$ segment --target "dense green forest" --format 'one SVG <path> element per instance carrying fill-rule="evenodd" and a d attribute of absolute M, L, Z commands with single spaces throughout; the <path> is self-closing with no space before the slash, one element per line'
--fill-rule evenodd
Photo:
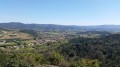
<path fill-rule="evenodd" d="M 59 49 L 60 52 L 66 59 L 67 60 L 70 62 L 77 61 L 80 59 L 84 58 L 85 59 L 94 59 L 98 61 L 99 61 L 100 67 L 120 67 L 120 34 L 112 34 L 104 36 L 103 36 L 99 38 L 81 38 L 83 37 L 71 39 L 67 44 L 61 45 L 61 47 Z"/>

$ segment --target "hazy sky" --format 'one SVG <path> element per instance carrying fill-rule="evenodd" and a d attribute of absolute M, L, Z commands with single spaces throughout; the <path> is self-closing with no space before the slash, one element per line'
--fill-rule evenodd
<path fill-rule="evenodd" d="M 71 25 L 95 25 L 112 24 L 119 24 L 120 26 L 120 0 L 0 0 L 0 23 L 3 22 L 14 22 L 31 23 L 48 24 L 54 24 Z"/>

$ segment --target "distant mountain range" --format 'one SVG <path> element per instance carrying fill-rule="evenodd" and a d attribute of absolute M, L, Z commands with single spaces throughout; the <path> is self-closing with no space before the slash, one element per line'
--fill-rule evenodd
<path fill-rule="evenodd" d="M 35 30 L 50 31 L 113 31 L 120 32 L 120 25 L 105 25 L 91 26 L 76 26 L 72 25 L 74 26 L 70 25 L 68 26 L 64 25 L 60 25 L 48 24 L 25 24 L 17 22 L 12 22 L 8 23 L 0 23 L 0 28 L 11 29 L 23 29 L 34 30 L 35 28 Z"/>

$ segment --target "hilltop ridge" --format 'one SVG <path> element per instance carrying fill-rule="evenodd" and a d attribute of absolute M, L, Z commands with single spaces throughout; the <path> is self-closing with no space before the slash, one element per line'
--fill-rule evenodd
<path fill-rule="evenodd" d="M 26 24 L 18 22 L 11 22 L 9 23 L 0 23 L 0 28 L 16 29 L 28 29 L 32 30 L 30 29 L 34 30 L 34 29 L 38 30 L 42 30 L 45 31 L 43 30 L 48 31 L 111 31 L 120 32 L 120 25 L 102 25 L 88 26 L 82 26 L 68 25 L 62 25 L 48 24 Z"/>

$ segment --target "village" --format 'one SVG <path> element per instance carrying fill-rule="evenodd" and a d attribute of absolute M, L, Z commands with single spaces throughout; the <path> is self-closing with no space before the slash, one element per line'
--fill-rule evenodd
<path fill-rule="evenodd" d="M 62 42 L 60 41 L 65 40 L 65 36 L 62 34 L 49 34 L 45 33 L 47 34 L 43 33 L 45 34 L 43 35 L 38 36 L 36 39 L 32 38 L 34 37 L 30 35 L 30 34 L 18 32 L 19 31 L 1 31 L 0 36 L 0 49 L 19 49 L 32 46 L 38 45 L 42 45 L 47 43 L 51 43 Z"/>

